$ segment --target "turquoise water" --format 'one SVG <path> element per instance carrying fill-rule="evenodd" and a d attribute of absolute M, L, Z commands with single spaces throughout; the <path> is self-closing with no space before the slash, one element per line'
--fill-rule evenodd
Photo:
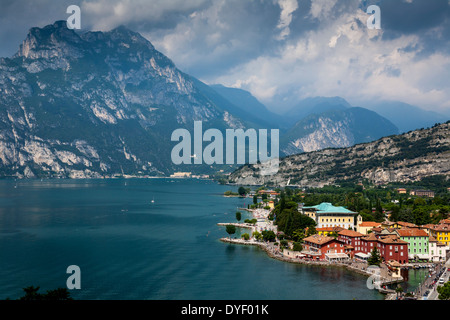
<path fill-rule="evenodd" d="M 16 299 L 22 295 L 22 288 L 32 285 L 41 287 L 42 292 L 59 287 L 65 287 L 67 278 L 66 270 L 69 265 L 78 265 L 81 270 L 81 290 L 70 290 L 74 299 L 139 300 L 308 300 L 341 299 L 374 300 L 383 299 L 383 295 L 366 287 L 366 277 L 341 268 L 296 265 L 271 259 L 260 248 L 226 244 L 217 240 L 227 235 L 223 227 L 219 227 L 216 223 L 235 221 L 235 210 L 249 203 L 252 199 L 224 198 L 223 192 L 232 188 L 209 181 L 157 179 L 129 179 L 125 180 L 100 180 L 0 181 L 0 299 Z"/>

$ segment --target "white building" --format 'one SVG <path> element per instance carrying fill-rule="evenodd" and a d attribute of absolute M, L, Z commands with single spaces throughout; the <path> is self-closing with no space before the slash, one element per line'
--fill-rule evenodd
<path fill-rule="evenodd" d="M 438 241 L 432 236 L 430 236 L 429 239 L 429 259 L 434 262 L 445 261 L 446 257 L 446 253 L 447 247 L 442 243 Z"/>

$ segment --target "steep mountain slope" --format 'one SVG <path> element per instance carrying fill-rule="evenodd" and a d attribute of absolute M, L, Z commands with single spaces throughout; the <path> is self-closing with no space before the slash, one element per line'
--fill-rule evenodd
<path fill-rule="evenodd" d="M 319 150 L 329 148 L 349 147 L 355 144 L 373 141 L 382 137 L 398 133 L 398 130 L 391 122 L 372 111 L 363 108 L 355 107 L 345 109 L 312 114 L 296 123 L 283 137 L 280 142 L 281 150 L 283 154 L 288 155 Z"/>
<path fill-rule="evenodd" d="M 444 175 L 450 178 L 450 121 L 431 128 L 413 131 L 400 135 L 389 136 L 370 143 L 360 144 L 351 147 L 338 149 L 329 149 L 289 156 L 280 160 L 279 169 L 275 175 L 269 176 L 260 175 L 262 165 L 244 166 L 230 175 L 229 182 L 245 185 L 255 185 L 270 184 L 283 186 L 288 184 L 313 187 L 339 183 L 341 181 L 357 181 L 361 179 L 367 179 L 377 184 L 392 182 L 403 182 L 418 181 L 425 177 L 436 175 Z"/>
<path fill-rule="evenodd" d="M 250 92 L 240 89 L 226 87 L 222 85 L 211 85 L 210 87 L 223 97 L 232 103 L 236 108 L 233 113 L 240 116 L 239 117 L 248 121 L 253 121 L 258 123 L 265 128 L 278 128 L 284 132 L 288 127 L 284 117 L 269 111 L 266 106 L 257 100 Z"/>
<path fill-rule="evenodd" d="M 124 172 L 130 174 L 165 174 L 186 169 L 172 164 L 170 156 L 172 147 L 177 143 L 170 141 L 173 130 L 180 128 L 192 129 L 194 120 L 203 120 L 204 130 L 210 127 L 221 129 L 230 128 L 245 128 L 245 124 L 227 110 L 227 106 L 202 93 L 201 82 L 179 71 L 172 61 L 156 50 L 148 40 L 124 27 L 120 27 L 108 32 L 88 32 L 80 34 L 68 29 L 65 21 L 58 21 L 51 25 L 41 28 L 32 28 L 15 56 L 0 59 L 0 176 L 23 176 L 96 177 Z M 192 171 L 203 168 L 191 166 Z"/>

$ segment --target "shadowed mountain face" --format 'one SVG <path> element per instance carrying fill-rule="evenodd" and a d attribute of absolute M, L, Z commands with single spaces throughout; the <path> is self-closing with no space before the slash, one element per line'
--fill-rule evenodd
<path fill-rule="evenodd" d="M 120 27 L 108 32 L 88 32 L 80 35 L 66 27 L 66 21 L 59 21 L 43 28 L 32 28 L 15 56 L 0 60 L 0 161 L 2 175 L 29 176 L 93 177 L 123 172 L 130 174 L 165 174 L 184 169 L 173 165 L 170 156 L 175 142 L 171 142 L 171 134 L 177 127 L 192 130 L 194 121 L 201 120 L 204 128 L 213 127 L 222 130 L 226 128 L 245 128 L 245 123 L 226 110 L 227 106 L 204 93 L 203 83 L 179 71 L 172 61 L 156 50 L 148 40 L 124 27 Z"/>

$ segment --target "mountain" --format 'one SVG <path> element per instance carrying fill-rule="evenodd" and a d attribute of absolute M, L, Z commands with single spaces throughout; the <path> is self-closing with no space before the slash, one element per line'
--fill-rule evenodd
<path fill-rule="evenodd" d="M 289 155 L 304 152 L 316 151 L 327 148 L 335 148 L 348 147 L 356 144 L 373 141 L 385 136 L 398 134 L 398 129 L 391 122 L 372 111 L 358 107 L 336 109 L 319 113 L 313 113 L 296 123 L 282 138 L 280 142 L 280 146 L 282 154 Z"/>
<path fill-rule="evenodd" d="M 318 114 L 329 111 L 333 111 L 344 110 L 352 107 L 346 100 L 340 97 L 311 97 L 303 100 L 289 110 L 284 114 L 284 119 L 288 124 L 293 125 L 299 121 L 310 115 L 314 114 Z"/>
<path fill-rule="evenodd" d="M 269 111 L 266 106 L 259 101 L 249 92 L 241 89 L 226 87 L 219 84 L 209 86 L 224 98 L 233 104 L 237 108 L 233 110 L 235 114 L 249 122 L 253 121 L 259 123 L 260 126 L 266 128 L 278 128 L 281 130 L 287 130 L 287 126 L 284 117 Z"/>
<path fill-rule="evenodd" d="M 450 179 L 450 121 L 443 124 L 436 125 L 431 128 L 413 131 L 399 135 L 385 137 L 373 142 L 352 146 L 347 148 L 329 149 L 289 156 L 280 160 L 278 173 L 270 176 L 260 175 L 263 165 L 245 165 L 231 174 L 228 182 L 243 185 L 256 185 L 269 184 L 283 186 L 288 184 L 309 187 L 320 187 L 326 185 L 338 184 L 345 180 L 355 182 L 366 179 L 376 184 L 383 184 L 391 182 L 414 182 L 433 175 L 443 175 Z"/>
<path fill-rule="evenodd" d="M 41 176 L 81 178 L 107 176 L 121 173 L 159 175 L 180 171 L 206 170 L 197 166 L 175 166 L 171 160 L 171 149 L 178 143 L 170 141 L 172 132 L 179 128 L 193 129 L 193 121 L 202 120 L 204 129 L 246 128 L 246 123 L 227 110 L 232 107 L 226 100 L 205 93 L 206 85 L 177 69 L 172 61 L 154 48 L 152 44 L 140 35 L 122 26 L 108 32 L 88 32 L 81 34 L 67 28 L 66 21 L 58 21 L 43 28 L 32 28 L 16 54 L 12 58 L 0 58 L 0 176 L 27 177 Z"/>
<path fill-rule="evenodd" d="M 450 117 L 431 111 L 427 111 L 415 106 L 401 102 L 395 101 L 384 101 L 373 104 L 367 104 L 367 108 L 374 111 L 388 119 L 398 127 L 401 132 L 407 132 L 413 130 L 430 127 L 437 123 L 442 123 L 450 119 Z"/>

